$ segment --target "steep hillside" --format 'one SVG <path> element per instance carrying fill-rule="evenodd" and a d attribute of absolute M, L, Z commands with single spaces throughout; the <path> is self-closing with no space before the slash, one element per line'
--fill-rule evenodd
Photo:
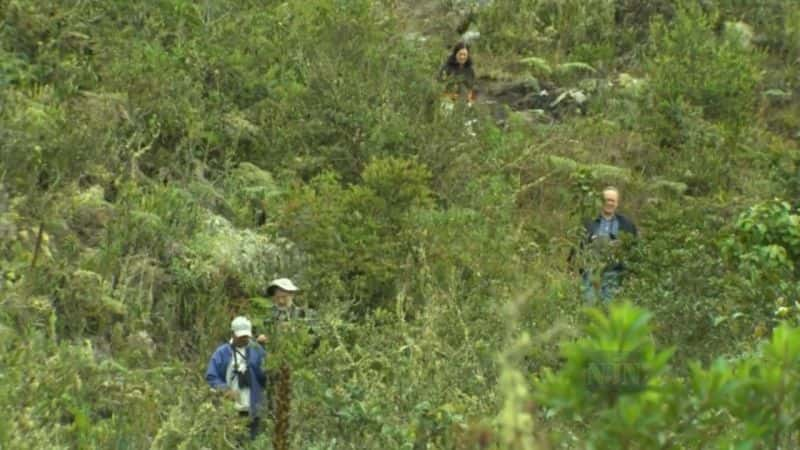
<path fill-rule="evenodd" d="M 794 1 L 482 0 L 313 0 L 289 2 L 160 0 L 153 2 L 0 0 L 0 361 L 1 449 L 282 448 L 311 449 L 796 448 L 800 398 L 791 387 L 800 381 L 800 273 L 800 215 L 797 210 L 800 121 L 800 4 Z M 273 305 L 265 290 L 270 279 L 289 276 L 303 291 L 295 301 L 315 311 L 313 331 L 294 325 L 264 344 L 275 402 L 256 441 L 242 441 L 246 421 L 203 379 L 213 350 L 229 338 L 232 317 L 247 314 L 260 334 Z M 604 187 L 617 187 L 621 212 L 634 221 L 640 235 L 598 255 L 582 245 L 584 221 L 598 216 Z M 466 32 L 477 78 L 477 101 L 444 103 L 438 69 Z M 581 293 L 581 271 L 597 273 L 614 259 L 626 263 L 621 288 L 610 303 L 589 303 Z"/>

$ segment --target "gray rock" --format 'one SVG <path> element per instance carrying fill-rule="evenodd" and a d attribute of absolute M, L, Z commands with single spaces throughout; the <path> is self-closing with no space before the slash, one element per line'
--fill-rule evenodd
<path fill-rule="evenodd" d="M 479 31 L 475 30 L 469 30 L 464 33 L 463 33 L 461 38 L 465 43 L 470 44 L 476 41 L 480 38 L 481 34 Z"/>

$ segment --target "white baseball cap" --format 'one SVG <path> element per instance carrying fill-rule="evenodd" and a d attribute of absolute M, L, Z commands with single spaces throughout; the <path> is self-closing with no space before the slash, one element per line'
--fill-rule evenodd
<path fill-rule="evenodd" d="M 252 327 L 251 323 L 247 318 L 242 316 L 237 316 L 231 323 L 231 329 L 235 337 L 248 336 L 252 336 Z"/>
<path fill-rule="evenodd" d="M 267 293 L 269 296 L 273 295 L 276 288 L 280 289 L 284 291 L 294 293 L 300 290 L 290 279 L 286 278 L 279 278 L 270 282 L 267 288 Z"/>

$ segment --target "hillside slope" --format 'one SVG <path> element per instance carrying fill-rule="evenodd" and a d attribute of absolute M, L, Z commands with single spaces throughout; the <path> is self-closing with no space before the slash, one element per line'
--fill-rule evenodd
<path fill-rule="evenodd" d="M 281 448 L 272 429 L 289 427 L 290 449 L 644 448 L 793 448 L 800 444 L 795 421 L 800 400 L 790 387 L 799 379 L 800 216 L 797 211 L 800 122 L 800 5 L 791 0 L 682 2 L 623 0 L 420 1 L 316 0 L 289 2 L 163 0 L 149 3 L 0 0 L 0 359 L 1 448 L 235 448 L 245 422 L 202 378 L 213 349 L 228 338 L 231 318 L 247 314 L 260 329 L 272 306 L 263 289 L 273 277 L 291 277 L 304 291 L 297 301 L 317 310 L 316 336 L 299 327 L 267 344 L 269 370 L 291 367 L 290 389 L 281 391 L 282 422 L 265 418 L 266 431 L 250 448 Z M 606 263 L 586 257 L 567 263 L 583 236 L 582 222 L 598 214 L 602 188 L 618 186 L 622 211 L 637 223 L 641 237 L 619 248 L 628 271 L 615 301 L 585 314 L 578 269 Z M 465 29 L 481 34 L 471 45 L 480 86 L 477 104 L 443 110 L 436 72 Z"/>

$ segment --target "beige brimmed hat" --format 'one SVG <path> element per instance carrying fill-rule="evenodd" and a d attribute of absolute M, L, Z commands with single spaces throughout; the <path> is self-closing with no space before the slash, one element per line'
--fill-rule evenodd
<path fill-rule="evenodd" d="M 290 279 L 286 278 L 279 278 L 270 282 L 267 288 L 267 296 L 273 296 L 276 289 L 280 289 L 284 291 L 292 293 L 299 292 L 300 290 Z"/>

